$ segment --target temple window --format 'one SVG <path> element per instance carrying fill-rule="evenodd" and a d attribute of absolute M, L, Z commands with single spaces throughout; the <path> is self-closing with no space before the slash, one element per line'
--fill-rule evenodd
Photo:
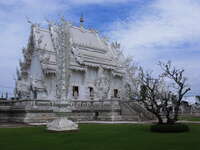
<path fill-rule="evenodd" d="M 94 91 L 93 87 L 89 87 L 89 93 L 90 97 L 93 97 L 94 95 Z"/>
<path fill-rule="evenodd" d="M 118 89 L 114 89 L 114 97 L 117 98 L 118 96 Z"/>
<path fill-rule="evenodd" d="M 73 95 L 74 97 L 78 97 L 79 95 L 79 87 L 77 86 L 73 86 Z"/>

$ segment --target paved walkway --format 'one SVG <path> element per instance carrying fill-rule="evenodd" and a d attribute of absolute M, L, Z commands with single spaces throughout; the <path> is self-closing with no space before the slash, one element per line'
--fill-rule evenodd
<path fill-rule="evenodd" d="M 156 120 L 154 121 L 144 121 L 140 122 L 136 121 L 80 121 L 76 123 L 85 124 L 150 124 L 156 122 Z"/>
<path fill-rule="evenodd" d="M 136 121 L 81 121 L 77 123 L 84 124 L 150 124 L 158 122 L 155 120 L 151 121 L 144 121 L 140 122 Z M 200 124 L 200 121 L 192 121 L 180 120 L 182 121 L 178 121 L 176 122 L 181 123 L 196 124 Z"/>
<path fill-rule="evenodd" d="M 76 123 L 83 124 L 150 124 L 158 122 L 155 120 L 151 121 L 144 121 L 140 122 L 134 121 L 80 121 Z M 29 124 L 15 123 L 0 123 L 0 128 L 17 128 L 26 127 L 37 126 L 46 125 L 45 123 L 35 124 L 27 125 Z M 200 126 L 200 121 L 192 121 L 180 120 L 182 121 L 176 121 L 179 123 L 196 124 L 199 124 Z"/>
<path fill-rule="evenodd" d="M 0 123 L 0 128 L 15 128 L 28 127 L 32 127 L 30 125 L 21 123 Z"/>

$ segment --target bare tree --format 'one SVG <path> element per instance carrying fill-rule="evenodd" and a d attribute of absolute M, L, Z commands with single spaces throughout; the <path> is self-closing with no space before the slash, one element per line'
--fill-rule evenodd
<path fill-rule="evenodd" d="M 171 65 L 173 64 L 169 61 L 166 63 L 159 62 L 159 66 L 161 67 L 162 71 L 163 71 L 162 76 L 167 78 L 171 80 L 172 82 L 172 90 L 174 94 L 172 96 L 168 97 L 169 100 L 170 98 L 172 102 L 174 107 L 174 110 L 171 116 L 167 118 L 167 123 L 168 123 L 172 124 L 176 122 L 178 118 L 179 109 L 183 98 L 185 94 L 189 92 L 191 90 L 186 83 L 187 79 L 183 74 L 184 73 L 184 69 L 178 69 L 175 67 Z"/>
<path fill-rule="evenodd" d="M 186 83 L 187 79 L 183 76 L 184 70 L 182 69 L 178 69 L 173 66 L 172 66 L 171 62 L 163 63 L 159 62 L 159 66 L 160 66 L 162 70 L 162 74 L 157 78 L 153 78 L 150 73 L 145 73 L 141 67 L 140 71 L 140 75 L 139 76 L 141 85 L 140 94 L 140 99 L 141 101 L 144 105 L 147 110 L 152 113 L 157 117 L 159 125 L 164 123 L 163 119 L 165 118 L 167 124 L 173 124 L 177 121 L 179 110 L 182 100 L 184 96 L 190 89 L 187 85 Z"/>
<path fill-rule="evenodd" d="M 156 79 L 152 78 L 150 74 L 149 73 L 145 73 L 141 67 L 140 70 L 140 74 L 139 76 L 141 84 L 140 95 L 140 100 L 144 105 L 147 110 L 152 113 L 157 117 L 159 125 L 160 124 L 164 123 L 163 122 L 161 111 L 162 110 L 162 106 L 160 96 L 161 91 L 160 93 L 159 89 L 161 84 L 161 79 Z"/>

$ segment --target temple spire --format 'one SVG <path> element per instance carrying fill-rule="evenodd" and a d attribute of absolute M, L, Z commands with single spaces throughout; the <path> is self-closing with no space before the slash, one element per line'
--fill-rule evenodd
<path fill-rule="evenodd" d="M 84 19 L 83 14 L 82 12 L 80 19 L 80 26 L 83 27 Z"/>

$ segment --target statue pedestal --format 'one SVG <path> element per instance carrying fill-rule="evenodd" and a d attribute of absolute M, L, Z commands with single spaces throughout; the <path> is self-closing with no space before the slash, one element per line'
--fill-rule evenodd
<path fill-rule="evenodd" d="M 47 129 L 48 131 L 57 132 L 66 132 L 77 131 L 79 130 L 78 126 L 79 125 L 75 123 L 70 120 L 67 119 L 67 117 L 61 117 L 59 118 L 58 118 L 47 124 Z"/>
<path fill-rule="evenodd" d="M 79 125 L 70 120 L 68 120 L 66 113 L 72 112 L 71 111 L 71 109 L 69 103 L 66 101 L 58 101 L 53 103 L 54 107 L 53 109 L 57 117 L 58 118 L 52 121 L 47 124 L 47 129 L 48 131 L 57 132 L 68 132 L 77 131 L 79 130 L 78 126 Z"/>

